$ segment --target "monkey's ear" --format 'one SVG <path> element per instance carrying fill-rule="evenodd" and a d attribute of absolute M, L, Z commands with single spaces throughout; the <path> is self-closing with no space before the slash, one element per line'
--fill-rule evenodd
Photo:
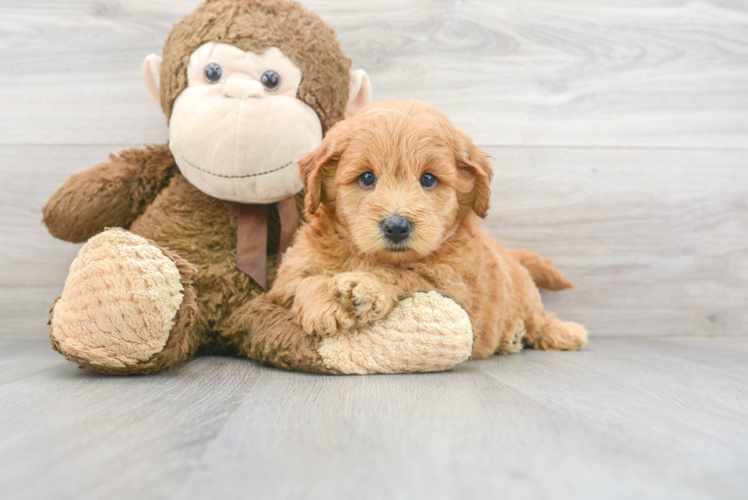
<path fill-rule="evenodd" d="M 372 92 L 370 79 L 363 69 L 351 70 L 349 84 L 349 97 L 345 113 L 345 119 L 349 118 L 356 114 L 359 110 L 369 104 Z"/>
<path fill-rule="evenodd" d="M 464 133 L 460 132 L 463 144 L 462 151 L 457 154 L 457 161 L 459 166 L 467 170 L 472 176 L 474 180 L 472 209 L 480 218 L 485 218 L 488 212 L 491 194 L 490 187 L 491 180 L 493 176 L 493 171 L 489 162 L 490 157 L 473 144 L 472 139 Z"/>
<path fill-rule="evenodd" d="M 160 56 L 153 54 L 149 54 L 145 59 L 142 66 L 142 73 L 146 86 L 154 100 L 161 106 L 160 89 L 160 78 L 162 59 Z"/>

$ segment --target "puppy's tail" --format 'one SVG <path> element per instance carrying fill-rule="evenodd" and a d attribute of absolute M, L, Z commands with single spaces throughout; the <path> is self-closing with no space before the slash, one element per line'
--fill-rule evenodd
<path fill-rule="evenodd" d="M 573 288 L 572 282 L 566 278 L 549 258 L 541 256 L 534 252 L 522 249 L 508 249 L 509 253 L 519 261 L 522 266 L 526 268 L 536 285 L 548 290 L 556 291 Z"/>

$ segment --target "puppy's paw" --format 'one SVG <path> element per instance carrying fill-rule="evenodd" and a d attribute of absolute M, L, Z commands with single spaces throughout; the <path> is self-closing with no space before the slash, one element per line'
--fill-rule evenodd
<path fill-rule="evenodd" d="M 356 326 L 361 326 L 380 319 L 386 316 L 398 302 L 398 291 L 396 287 L 381 283 L 376 277 L 364 272 L 345 272 L 337 275 L 331 279 L 330 290 L 335 301 L 343 307 L 356 320 Z"/>
<path fill-rule="evenodd" d="M 318 302 L 311 307 L 308 306 L 303 308 L 296 305 L 292 310 L 294 320 L 307 334 L 314 335 L 327 336 L 345 332 L 357 326 L 357 319 L 338 303 L 331 298 L 328 300 L 322 300 Z"/>
<path fill-rule="evenodd" d="M 549 314 L 549 319 L 547 324 L 543 329 L 539 337 L 534 344 L 534 348 L 544 350 L 569 350 L 573 351 L 581 348 L 588 343 L 588 334 L 586 329 L 578 323 L 561 321 L 555 315 Z"/>

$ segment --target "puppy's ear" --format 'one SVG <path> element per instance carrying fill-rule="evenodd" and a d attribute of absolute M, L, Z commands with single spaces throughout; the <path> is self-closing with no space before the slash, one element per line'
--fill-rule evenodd
<path fill-rule="evenodd" d="M 471 139 L 465 134 L 460 131 L 460 136 L 462 140 L 462 148 L 457 155 L 458 166 L 468 171 L 471 175 L 474 181 L 472 195 L 473 196 L 472 207 L 473 211 L 481 218 L 486 218 L 489 207 L 491 194 L 490 185 L 493 173 L 489 160 L 490 157 L 474 145 Z"/>
<path fill-rule="evenodd" d="M 300 175 L 304 184 L 305 194 L 305 207 L 307 214 L 314 214 L 318 209 L 322 200 L 323 180 L 325 170 L 337 162 L 342 152 L 342 147 L 339 140 L 336 126 L 328 132 L 328 133 L 318 148 L 304 156 L 298 162 Z"/>

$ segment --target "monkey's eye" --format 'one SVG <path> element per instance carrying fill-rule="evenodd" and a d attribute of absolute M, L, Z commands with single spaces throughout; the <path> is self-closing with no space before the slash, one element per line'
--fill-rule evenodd
<path fill-rule="evenodd" d="M 358 179 L 360 185 L 365 189 L 369 189 L 373 187 L 376 183 L 376 178 L 373 172 L 367 172 L 360 175 Z"/>
<path fill-rule="evenodd" d="M 222 68 L 216 63 L 210 63 L 205 67 L 204 74 L 206 81 L 210 83 L 216 83 L 221 80 L 222 74 Z"/>
<path fill-rule="evenodd" d="M 438 179 L 432 174 L 428 173 L 424 173 L 420 178 L 420 183 L 423 188 L 428 190 L 434 188 L 438 182 Z"/>
<path fill-rule="evenodd" d="M 267 90 L 272 91 L 278 88 L 280 81 L 280 76 L 276 71 L 270 70 L 264 73 L 261 77 L 261 83 Z"/>

